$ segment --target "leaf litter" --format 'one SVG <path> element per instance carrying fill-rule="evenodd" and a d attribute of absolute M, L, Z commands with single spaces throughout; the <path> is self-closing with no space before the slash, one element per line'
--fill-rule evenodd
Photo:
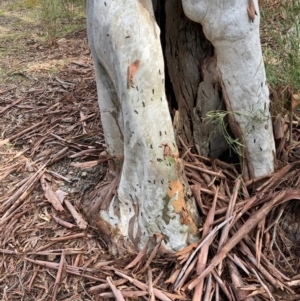
<path fill-rule="evenodd" d="M 181 140 L 181 151 L 186 162 L 185 171 L 204 223 L 199 230 L 200 240 L 173 254 L 165 254 L 161 244 L 163 237 L 158 236 L 153 238 L 154 249 L 148 251 L 148 245 L 137 254 L 125 253 L 116 257 L 110 254 L 104 240 L 87 220 L 82 205 L 87 198 L 102 198 L 100 206 L 106 207 L 118 184 L 118 176 L 107 173 L 108 158 L 100 120 L 93 69 L 85 32 L 81 31 L 65 36 L 65 42 L 57 50 L 53 45 L 46 50 L 38 46 L 31 46 L 39 62 L 55 56 L 59 50 L 69 61 L 57 74 L 35 73 L 31 83 L 20 87 L 11 84 L 0 87 L 0 147 L 0 300 L 103 300 L 110 298 L 121 300 L 136 300 L 140 298 L 151 300 L 300 300 L 299 245 L 300 241 L 299 212 L 300 191 L 299 187 L 300 161 L 299 127 L 297 122 L 293 122 L 293 132 L 288 134 L 290 118 L 285 118 L 282 126 L 284 143 L 277 152 L 277 171 L 272 175 L 244 182 L 234 165 L 194 154 Z M 287 135 L 292 135 L 292 144 L 287 143 Z M 27 72 L 37 72 L 37 66 Z"/>

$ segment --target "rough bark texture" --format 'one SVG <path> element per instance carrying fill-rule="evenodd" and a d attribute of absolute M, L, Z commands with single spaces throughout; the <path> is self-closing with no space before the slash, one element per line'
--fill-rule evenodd
<path fill-rule="evenodd" d="M 195 142 L 200 146 L 200 154 L 206 156 L 208 155 L 217 158 L 223 154 L 228 148 L 228 143 L 220 130 L 212 120 L 208 119 L 207 113 L 222 110 L 226 110 L 226 108 L 219 91 L 218 82 L 218 78 L 215 61 L 213 57 L 207 57 L 202 66 L 203 76 L 203 80 L 199 85 L 196 104 L 192 112 L 193 129 Z"/>
<path fill-rule="evenodd" d="M 190 20 L 186 17 L 183 11 L 181 0 L 167 0 L 165 7 L 166 22 L 165 31 L 165 49 L 166 63 L 178 109 L 175 114 L 173 123 L 176 135 L 180 135 L 187 145 L 195 143 L 199 146 L 199 150 L 202 155 L 209 155 L 217 157 L 228 147 L 226 141 L 215 126 L 206 119 L 206 114 L 211 111 L 223 108 L 222 103 L 215 80 L 213 75 L 215 66 L 212 59 L 213 55 L 213 48 L 211 44 L 204 36 L 201 25 Z"/>
<path fill-rule="evenodd" d="M 191 112 L 194 107 L 197 96 L 198 87 L 201 80 L 201 63 L 209 51 L 209 46 L 205 41 L 202 31 L 201 25 L 190 21 L 184 14 L 180 0 L 166 0 L 166 27 L 165 31 L 166 41 L 166 61 L 168 70 L 172 84 L 178 107 L 175 125 L 175 132 L 181 136 L 185 142 L 189 143 L 193 142 L 193 136 L 191 118 Z"/>

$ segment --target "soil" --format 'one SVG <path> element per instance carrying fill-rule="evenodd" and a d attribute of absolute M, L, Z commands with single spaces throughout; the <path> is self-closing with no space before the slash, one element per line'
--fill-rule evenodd
<path fill-rule="evenodd" d="M 60 257 L 54 251 L 65 249 L 65 265 L 92 267 L 106 259 L 106 246 L 93 228 L 76 224 L 74 217 L 66 207 L 56 210 L 50 202 L 56 201 L 60 194 L 71 203 L 80 218 L 85 219 L 81 204 L 82 197 L 105 177 L 106 163 L 98 163 L 105 152 L 104 138 L 102 133 L 93 68 L 85 30 L 78 30 L 57 39 L 50 45 L 43 34 L 44 27 L 35 18 L 38 8 L 26 8 L 26 1 L 11 1 L 0 2 L 0 146 L 0 196 L 1 226 L 0 242 L 3 253 L 0 257 L 0 295 L 2 300 L 51 300 L 59 300 L 99 300 L 95 297 L 90 297 L 83 283 L 85 278 L 81 276 L 62 277 L 60 289 L 55 294 L 55 273 L 44 267 L 39 267 L 23 258 L 57 261 Z M 54 218 L 59 218 L 69 223 L 68 227 L 60 225 Z M 84 19 L 78 27 L 85 28 Z M 15 256 L 8 255 L 7 250 L 11 250 Z M 38 253 L 32 256 L 28 254 L 33 251 Z M 45 255 L 41 255 L 45 249 Z"/>

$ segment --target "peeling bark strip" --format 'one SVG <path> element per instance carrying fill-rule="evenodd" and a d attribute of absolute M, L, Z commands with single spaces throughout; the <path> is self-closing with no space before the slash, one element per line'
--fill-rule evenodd
<path fill-rule="evenodd" d="M 257 15 L 255 7 L 253 0 L 249 0 L 249 4 L 247 8 L 247 11 L 249 19 L 253 22 L 254 22 L 255 16 L 256 15 Z"/>
<path fill-rule="evenodd" d="M 128 79 L 127 88 L 130 89 L 130 87 L 134 85 L 134 83 L 133 78 L 138 69 L 140 64 L 140 60 L 136 59 L 138 60 L 135 60 L 132 64 L 128 66 Z"/>

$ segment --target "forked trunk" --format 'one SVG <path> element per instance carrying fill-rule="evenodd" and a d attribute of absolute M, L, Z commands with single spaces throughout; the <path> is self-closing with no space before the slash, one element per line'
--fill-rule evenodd
<path fill-rule="evenodd" d="M 117 194 L 111 201 L 113 189 L 105 188 L 102 195 L 89 206 L 89 217 L 105 237 L 121 249 L 141 249 L 156 232 L 164 235 L 163 246 L 170 251 L 178 250 L 197 237 L 198 213 L 182 171 L 182 163 L 179 158 L 165 91 L 165 67 L 162 49 L 163 44 L 167 68 L 169 93 L 173 93 L 178 105 L 174 118 L 175 132 L 187 143 L 195 143 L 199 152 L 205 155 L 219 156 L 227 147 L 225 138 L 205 118 L 208 111 L 222 110 L 225 102 L 231 129 L 238 139 L 241 150 L 242 171 L 245 179 L 256 177 L 273 172 L 274 166 L 273 160 L 274 145 L 269 107 L 269 97 L 259 38 L 259 12 L 256 0 L 198 0 L 182 0 L 184 11 L 189 18 L 201 24 L 193 23 L 184 16 L 181 0 L 165 0 L 165 8 L 160 1 L 153 1 L 163 30 L 161 43 L 159 28 L 156 23 L 151 0 L 87 0 L 88 35 L 96 72 L 98 94 L 103 128 L 109 153 L 122 168 Z M 210 43 L 204 38 L 203 31 Z"/>

